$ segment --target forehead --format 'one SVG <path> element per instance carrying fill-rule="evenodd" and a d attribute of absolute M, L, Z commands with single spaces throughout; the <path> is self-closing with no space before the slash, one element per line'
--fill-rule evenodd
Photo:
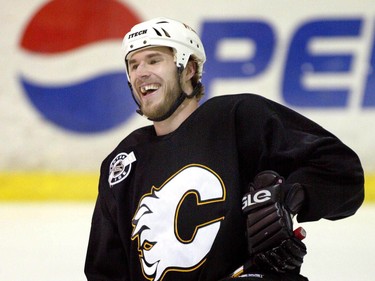
<path fill-rule="evenodd" d="M 171 48 L 163 46 L 152 46 L 150 47 L 144 48 L 130 53 L 127 58 L 127 61 L 130 62 L 135 61 L 142 58 L 147 57 L 158 55 L 168 55 L 173 56 L 173 51 Z"/>

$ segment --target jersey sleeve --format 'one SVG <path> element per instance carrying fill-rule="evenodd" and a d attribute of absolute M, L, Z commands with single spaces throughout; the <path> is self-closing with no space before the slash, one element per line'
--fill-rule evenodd
<path fill-rule="evenodd" d="M 127 267 L 127 259 L 118 230 L 113 213 L 114 207 L 110 197 L 109 187 L 103 182 L 107 179 L 102 172 L 99 182 L 99 191 L 93 215 L 85 265 L 85 273 L 88 281 L 111 280 L 125 281 L 130 280 Z"/>
<path fill-rule="evenodd" d="M 254 168 L 256 173 L 265 170 L 274 170 L 285 177 L 287 183 L 301 183 L 306 191 L 306 199 L 302 209 L 296 219 L 301 222 L 318 220 L 324 218 L 333 220 L 343 218 L 354 214 L 364 200 L 364 176 L 362 167 L 357 154 L 335 136 L 311 120 L 290 109 L 272 101 L 260 97 L 242 102 L 237 111 L 237 130 L 239 137 L 239 146 L 243 150 L 242 154 L 256 162 Z"/>

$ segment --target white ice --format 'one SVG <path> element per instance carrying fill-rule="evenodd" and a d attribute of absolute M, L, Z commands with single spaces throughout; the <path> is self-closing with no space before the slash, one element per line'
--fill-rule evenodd
<path fill-rule="evenodd" d="M 86 281 L 83 270 L 91 219 L 94 203 L 2 203 L 0 205 L 0 281 Z M 359 280 L 364 281 L 375 280 L 375 245 L 374 241 L 375 233 L 375 204 L 364 204 L 356 215 L 346 219 L 334 222 L 323 220 L 317 222 L 301 224 L 307 231 L 307 237 L 304 241 L 309 249 L 301 272 L 312 281 L 330 281 L 334 280 L 347 281 Z"/>

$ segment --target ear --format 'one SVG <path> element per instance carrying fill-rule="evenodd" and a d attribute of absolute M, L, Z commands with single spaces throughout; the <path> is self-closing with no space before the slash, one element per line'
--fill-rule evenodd
<path fill-rule="evenodd" d="M 194 61 L 190 60 L 189 60 L 184 70 L 185 74 L 185 80 L 187 81 L 191 79 L 196 73 L 197 69 L 197 65 Z"/>

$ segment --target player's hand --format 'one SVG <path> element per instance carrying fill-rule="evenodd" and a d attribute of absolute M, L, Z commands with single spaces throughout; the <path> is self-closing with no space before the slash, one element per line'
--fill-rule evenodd
<path fill-rule="evenodd" d="M 247 230 L 248 250 L 252 258 L 252 262 L 261 269 L 279 272 L 284 272 L 298 270 L 301 265 L 306 254 L 306 248 L 303 242 L 294 235 L 292 216 L 298 213 L 303 203 L 304 197 L 304 190 L 300 184 L 289 185 L 284 183 L 284 179 L 275 172 L 271 171 L 263 171 L 254 178 L 254 182 L 250 184 L 250 192 L 243 197 L 242 208 L 244 213 L 247 217 Z"/>

